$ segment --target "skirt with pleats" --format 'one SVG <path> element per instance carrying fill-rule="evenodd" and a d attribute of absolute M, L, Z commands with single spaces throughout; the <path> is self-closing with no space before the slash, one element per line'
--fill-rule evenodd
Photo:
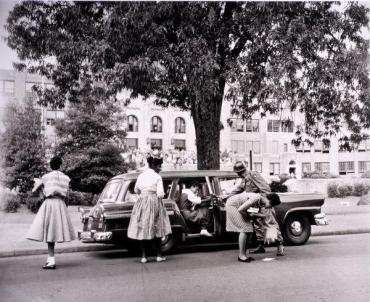
<path fill-rule="evenodd" d="M 32 240 L 43 242 L 68 242 L 76 239 L 76 235 L 70 218 L 68 212 L 65 202 L 61 199 L 57 198 L 47 198 L 43 203 L 38 211 L 34 220 L 27 234 L 26 238 Z"/>
<path fill-rule="evenodd" d="M 128 237 L 132 239 L 141 240 L 150 240 L 156 238 L 161 238 L 172 233 L 170 221 L 165 208 L 161 199 L 159 199 L 155 193 L 142 193 L 134 205 L 128 229 Z"/>

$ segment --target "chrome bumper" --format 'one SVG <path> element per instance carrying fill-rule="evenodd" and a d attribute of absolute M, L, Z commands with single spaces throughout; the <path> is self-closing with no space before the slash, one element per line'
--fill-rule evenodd
<path fill-rule="evenodd" d="M 328 225 L 328 221 L 326 217 L 325 213 L 319 213 L 321 214 L 316 214 L 314 217 L 316 225 Z"/>
<path fill-rule="evenodd" d="M 78 231 L 78 239 L 84 242 L 101 242 L 108 241 L 112 239 L 112 232 L 105 232 L 87 231 Z"/>

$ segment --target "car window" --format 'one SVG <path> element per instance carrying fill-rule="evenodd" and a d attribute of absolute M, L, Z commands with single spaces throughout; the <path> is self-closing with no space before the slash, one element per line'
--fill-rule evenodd
<path fill-rule="evenodd" d="M 139 195 L 135 193 L 134 189 L 135 187 L 136 181 L 133 181 L 129 183 L 126 194 L 125 198 L 125 202 L 136 202 L 139 197 Z M 163 179 L 164 193 L 165 191 L 164 199 L 170 198 L 169 197 L 169 195 L 171 191 L 172 185 L 172 180 L 170 179 L 165 179 L 164 181 Z"/>
<path fill-rule="evenodd" d="M 219 178 L 218 181 L 220 188 L 220 193 L 221 195 L 225 195 L 231 192 L 234 187 L 235 186 L 240 183 L 241 179 L 239 178 Z"/>
<path fill-rule="evenodd" d="M 193 182 L 197 182 L 200 186 L 199 195 L 202 199 L 204 199 L 210 196 L 210 194 L 205 176 L 200 178 L 188 178 L 178 179 L 176 186 L 176 189 L 174 194 L 174 198 L 177 203 L 180 200 L 181 196 L 182 190 L 186 188 L 190 188 L 190 187 Z"/>
<path fill-rule="evenodd" d="M 119 193 L 120 188 L 122 183 L 119 181 L 115 181 L 117 182 L 109 182 L 105 187 L 100 197 L 100 201 L 104 203 L 115 202 Z"/>
<path fill-rule="evenodd" d="M 125 198 L 125 202 L 131 202 L 135 203 L 137 200 L 139 196 L 135 193 L 134 189 L 135 187 L 136 181 L 132 181 L 128 186 Z"/>
<path fill-rule="evenodd" d="M 165 196 L 164 194 L 164 199 L 168 199 L 170 195 L 172 187 L 173 180 L 171 179 L 163 179 L 163 184 L 164 190 Z"/>

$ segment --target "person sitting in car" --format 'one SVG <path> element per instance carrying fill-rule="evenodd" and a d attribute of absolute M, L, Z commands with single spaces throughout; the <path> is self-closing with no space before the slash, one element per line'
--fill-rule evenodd
<path fill-rule="evenodd" d="M 208 232 L 207 227 L 210 220 L 210 216 L 209 211 L 207 205 L 203 205 L 200 197 L 198 196 L 200 187 L 199 183 L 193 182 L 188 190 L 186 187 L 182 191 L 179 203 L 179 207 L 182 214 L 186 221 L 188 221 L 201 226 L 200 236 L 204 236 L 211 237 L 212 235 Z"/>

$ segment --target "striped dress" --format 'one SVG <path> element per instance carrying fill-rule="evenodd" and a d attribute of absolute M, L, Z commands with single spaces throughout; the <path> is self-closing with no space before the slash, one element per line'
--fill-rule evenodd
<path fill-rule="evenodd" d="M 239 207 L 245 203 L 249 203 L 248 204 L 245 210 L 256 205 L 260 198 L 260 195 L 255 193 L 250 193 L 244 192 L 233 196 L 228 199 L 225 206 L 226 212 L 226 231 L 231 232 L 236 232 L 253 233 L 253 226 L 251 220 L 248 216 L 241 214 L 238 210 Z"/>
<path fill-rule="evenodd" d="M 44 175 L 39 182 L 35 184 L 33 191 L 42 188 L 44 195 L 46 198 L 40 208 L 27 234 L 27 239 L 43 242 L 67 242 L 76 239 L 76 235 L 72 225 L 65 202 L 68 193 L 70 178 L 60 171 L 53 171 Z"/>

